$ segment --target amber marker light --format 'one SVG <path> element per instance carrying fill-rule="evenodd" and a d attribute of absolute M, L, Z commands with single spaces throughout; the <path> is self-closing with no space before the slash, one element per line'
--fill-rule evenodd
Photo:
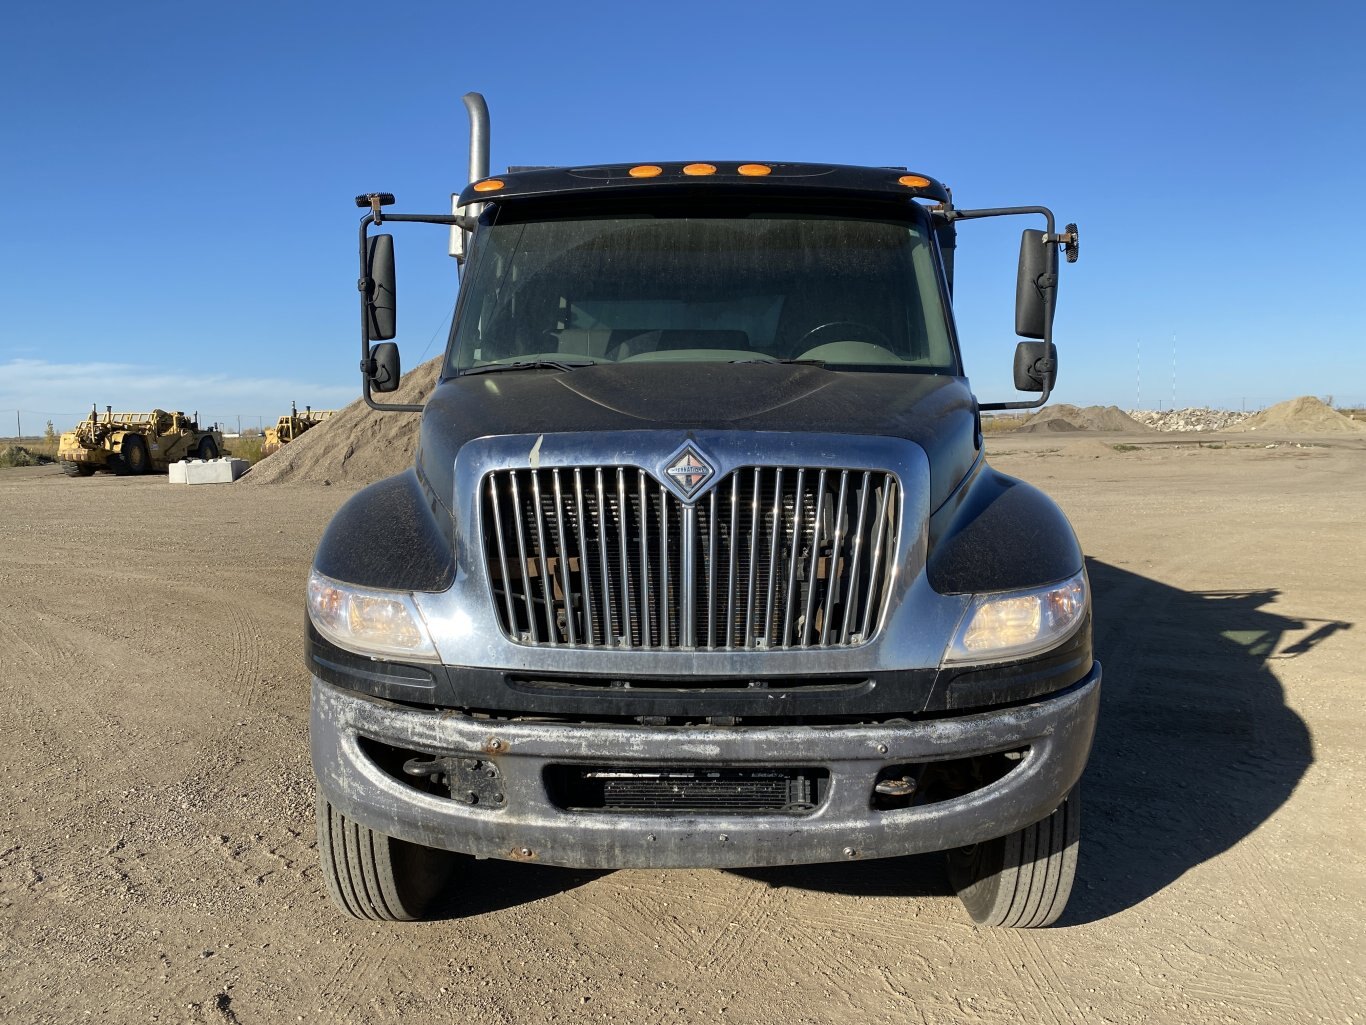
<path fill-rule="evenodd" d="M 684 166 L 682 170 L 685 175 L 692 176 L 708 176 L 716 173 L 716 166 L 704 163 L 695 163 Z"/>
<path fill-rule="evenodd" d="M 924 188 L 930 186 L 930 180 L 922 176 L 916 175 L 905 175 L 898 178 L 898 183 L 904 186 L 912 188 Z"/>
<path fill-rule="evenodd" d="M 628 174 L 634 178 L 652 178 L 662 174 L 662 168 L 655 165 L 639 165 L 630 168 Z"/>
<path fill-rule="evenodd" d="M 472 186 L 475 192 L 489 192 L 498 190 L 504 188 L 505 182 L 499 179 L 488 179 L 476 183 Z"/>
<path fill-rule="evenodd" d="M 770 166 L 762 164 L 749 163 L 738 166 L 737 170 L 740 175 L 758 177 L 769 175 L 773 169 Z"/>

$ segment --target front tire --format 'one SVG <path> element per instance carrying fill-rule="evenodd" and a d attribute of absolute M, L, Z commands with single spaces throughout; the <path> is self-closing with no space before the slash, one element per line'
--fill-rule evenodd
<path fill-rule="evenodd" d="M 436 896 L 454 872 L 460 855 L 403 841 L 371 829 L 351 820 L 320 796 L 315 807 L 321 866 L 333 903 L 354 918 L 381 921 L 422 921 Z"/>
<path fill-rule="evenodd" d="M 110 460 L 116 472 L 121 475 L 140 475 L 147 472 L 150 461 L 145 441 L 138 435 L 125 436 L 120 446 L 120 454 L 117 462 Z"/>
<path fill-rule="evenodd" d="M 1064 910 L 1074 883 L 1079 846 L 1081 806 L 1079 789 L 1074 789 L 1059 807 L 1046 818 L 1009 835 L 949 852 L 948 861 L 950 879 L 970 917 L 981 926 L 1032 928 L 1053 924 Z"/>
<path fill-rule="evenodd" d="M 219 451 L 217 445 L 211 437 L 205 437 L 201 442 L 198 448 L 197 453 L 199 459 L 210 460 L 219 458 Z"/>
<path fill-rule="evenodd" d="M 95 471 L 95 467 L 86 463 L 71 461 L 61 461 L 61 468 L 64 474 L 70 477 L 87 477 L 92 475 Z"/>

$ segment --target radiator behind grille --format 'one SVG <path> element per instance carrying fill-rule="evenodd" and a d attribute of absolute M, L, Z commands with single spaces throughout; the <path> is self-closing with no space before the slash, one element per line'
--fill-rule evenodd
<path fill-rule="evenodd" d="M 502 630 L 513 640 L 523 644 L 629 648 L 778 649 L 858 644 L 876 631 L 885 603 L 898 536 L 899 497 L 896 477 L 883 471 L 752 466 L 732 471 L 693 505 L 687 505 L 645 471 L 634 467 L 594 466 L 493 471 L 481 485 L 484 547 Z"/>

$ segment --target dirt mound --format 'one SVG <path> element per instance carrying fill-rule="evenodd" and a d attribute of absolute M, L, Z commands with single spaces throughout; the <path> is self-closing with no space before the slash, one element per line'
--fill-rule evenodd
<path fill-rule="evenodd" d="M 1080 407 L 1064 403 L 1047 407 L 1032 417 L 1018 429 L 1018 433 L 1097 431 L 1147 433 L 1152 429 L 1130 417 L 1116 406 L 1096 406 Z"/>
<path fill-rule="evenodd" d="M 0 446 L 0 467 L 24 467 L 38 465 L 52 461 L 49 457 L 38 455 L 19 445 Z"/>
<path fill-rule="evenodd" d="M 412 463 L 419 434 L 420 418 L 416 413 L 376 412 L 359 399 L 258 463 L 238 481 L 247 484 L 305 483 L 366 484 L 400 472 Z M 377 398 L 396 403 L 424 403 L 434 387 L 442 357 L 436 357 L 404 375 L 397 391 Z"/>
<path fill-rule="evenodd" d="M 1233 431 L 1257 431 L 1287 433 L 1357 433 L 1366 432 L 1366 423 L 1355 421 L 1338 412 L 1315 397 L 1303 396 L 1273 406 L 1226 430 Z"/>

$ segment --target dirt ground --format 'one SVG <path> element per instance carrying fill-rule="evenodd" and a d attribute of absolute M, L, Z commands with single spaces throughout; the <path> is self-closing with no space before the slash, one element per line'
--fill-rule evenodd
<path fill-rule="evenodd" d="M 1067 510 L 1089 555 L 1105 679 L 1101 726 L 1088 772 L 1079 883 L 1061 926 L 1035 933 L 977 930 L 957 905 L 938 856 L 784 870 L 583 872 L 474 861 L 446 894 L 446 920 L 412 927 L 353 923 L 329 906 L 316 863 L 301 640 L 303 579 L 318 535 L 350 488 L 313 486 L 172 488 L 163 478 L 66 480 L 54 466 L 0 471 L 0 1020 L 31 1023 L 112 1022 L 718 1022 L 1360 1022 L 1366 942 L 1366 446 L 1360 439 L 1305 439 L 1306 448 L 1240 437 L 1233 447 L 1143 435 L 1133 450 L 1083 435 L 992 438 L 993 463 L 1049 490 Z"/>

